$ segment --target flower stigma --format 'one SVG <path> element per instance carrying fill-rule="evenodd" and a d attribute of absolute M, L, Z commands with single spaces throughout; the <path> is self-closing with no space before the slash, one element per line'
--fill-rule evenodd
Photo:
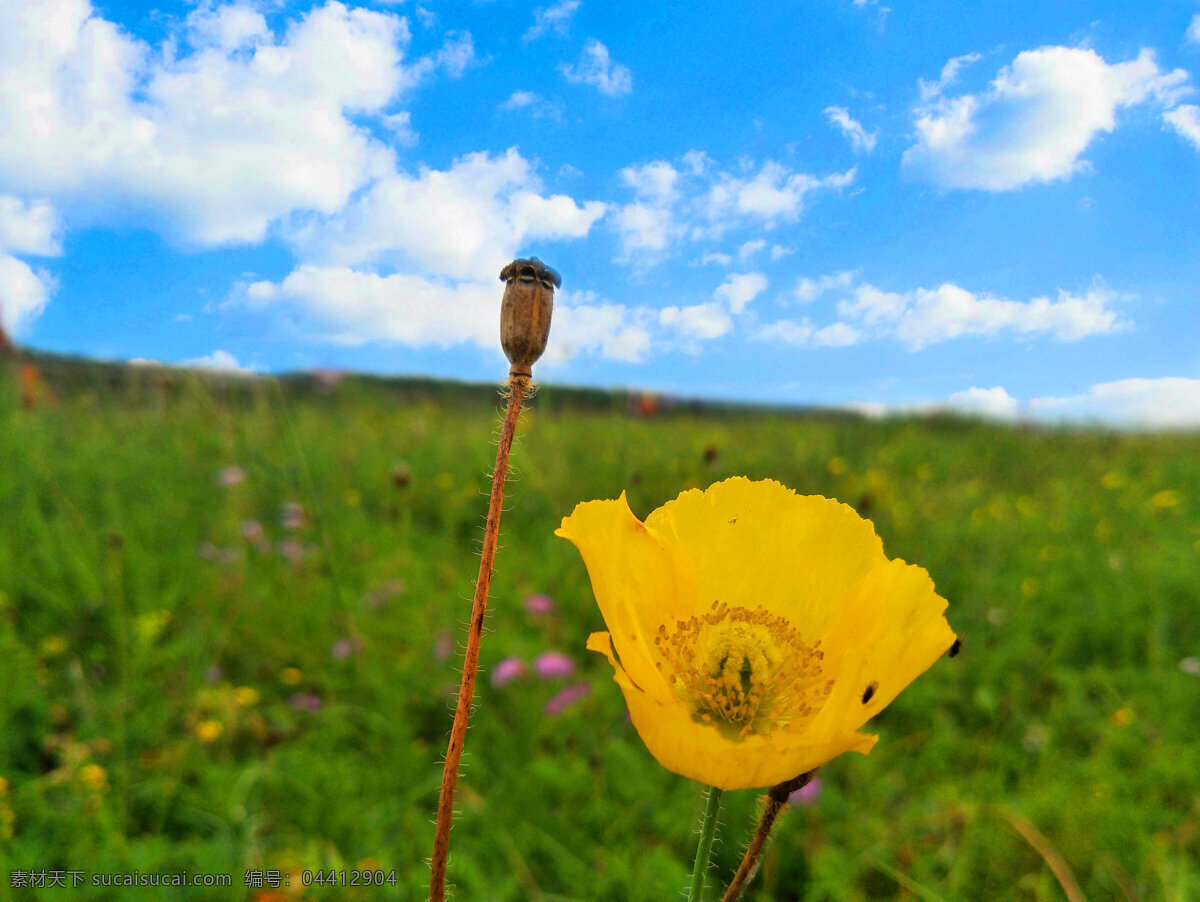
<path fill-rule="evenodd" d="M 738 742 L 753 734 L 766 735 L 792 722 L 809 720 L 820 708 L 832 690 L 833 680 L 822 680 L 820 643 L 805 643 L 799 631 L 783 617 L 773 615 L 760 606 L 752 610 L 715 601 L 707 613 L 676 622 L 672 627 L 660 625 L 654 643 L 662 658 L 656 666 L 664 672 L 678 697 L 691 708 L 693 720 L 716 727 L 727 738 Z"/>

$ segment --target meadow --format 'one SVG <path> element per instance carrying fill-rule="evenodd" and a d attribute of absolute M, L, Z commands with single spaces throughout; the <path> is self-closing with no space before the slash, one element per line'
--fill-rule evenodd
<path fill-rule="evenodd" d="M 845 755 L 821 768 L 819 790 L 785 814 L 747 900 L 1194 900 L 1200 891 L 1200 437 L 1011 426 L 947 417 L 869 421 L 846 414 L 633 403 L 624 395 L 540 387 L 520 426 L 453 836 L 450 876 L 458 900 L 668 900 L 681 898 L 693 859 L 701 787 L 658 767 L 630 725 L 606 660 L 583 650 L 588 633 L 603 626 L 578 552 L 552 532 L 578 501 L 627 493 L 639 517 L 686 489 L 742 474 L 845 500 L 873 520 L 888 553 L 928 568 L 965 643 L 959 657 L 939 661 L 867 727 L 882 737 L 871 756 Z M 425 899 L 438 783 L 458 673 L 460 625 L 467 616 L 501 404 L 495 387 L 346 378 L 236 379 L 41 358 L 42 372 L 57 401 L 23 406 L 10 360 L 0 381 L 0 899 Z M 12 889 L 12 871 L 54 868 L 103 872 L 228 872 L 230 889 Z M 755 792 L 727 792 L 713 883 L 728 880 L 753 825 Z M 303 870 L 356 868 L 395 872 L 395 884 L 379 888 L 303 887 Z M 288 887 L 246 887 L 246 872 L 277 872 Z"/>

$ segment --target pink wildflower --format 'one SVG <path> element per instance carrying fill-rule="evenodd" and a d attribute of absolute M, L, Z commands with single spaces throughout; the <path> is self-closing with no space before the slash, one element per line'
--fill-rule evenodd
<path fill-rule="evenodd" d="M 539 677 L 544 680 L 565 679 L 573 675 L 575 671 L 575 665 L 572 659 L 560 652 L 550 651 L 540 655 L 535 659 L 534 667 Z"/>
<path fill-rule="evenodd" d="M 551 716 L 556 716 L 571 706 L 588 696 L 592 690 L 589 682 L 579 682 L 563 688 L 548 701 L 545 706 L 545 713 Z"/>
<path fill-rule="evenodd" d="M 491 683 L 493 687 L 500 687 L 514 680 L 525 679 L 529 672 L 527 665 L 521 659 L 514 657 L 508 657 L 499 662 L 491 676 Z"/>
<path fill-rule="evenodd" d="M 216 479 L 218 485 L 222 487 L 229 487 L 240 483 L 245 480 L 245 473 L 243 469 L 237 466 L 229 466 L 218 471 Z"/>
<path fill-rule="evenodd" d="M 555 604 L 552 598 L 547 595 L 541 594 L 526 597 L 524 604 L 525 611 L 529 614 L 535 616 L 543 616 L 551 614 L 555 609 Z"/>

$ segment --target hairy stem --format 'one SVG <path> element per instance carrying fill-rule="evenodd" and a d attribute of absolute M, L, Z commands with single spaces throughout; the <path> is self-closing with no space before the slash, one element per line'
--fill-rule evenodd
<path fill-rule="evenodd" d="M 760 858 L 777 816 L 786 805 L 790 794 L 808 784 L 814 776 L 814 770 L 773 787 L 768 793 L 760 821 L 736 874 L 722 898 L 722 902 L 736 902 L 756 872 Z"/>
<path fill-rule="evenodd" d="M 464 747 L 478 666 L 480 648 L 499 529 L 509 457 L 522 402 L 530 385 L 528 370 L 516 372 L 516 367 L 510 377 L 508 404 L 497 451 L 479 570 L 476 585 L 454 721 L 446 754 L 439 798 L 433 854 L 431 863 L 430 902 L 444 902 L 446 887 L 446 873 L 455 790 L 460 762 Z"/>
<path fill-rule="evenodd" d="M 700 828 L 700 837 L 696 854 L 691 884 L 687 902 L 701 902 L 715 836 L 721 799 L 724 791 L 710 786 Z"/>

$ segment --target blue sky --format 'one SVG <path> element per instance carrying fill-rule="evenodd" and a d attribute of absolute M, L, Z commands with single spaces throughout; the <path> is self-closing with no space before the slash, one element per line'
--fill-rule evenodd
<path fill-rule="evenodd" d="M 850 405 L 870 413 L 946 406 L 1003 417 L 1084 418 L 1159 426 L 1200 425 L 1200 2 L 951 3 L 850 0 L 748 4 L 404 0 L 392 3 L 89 3 L 84 0 L 0 0 L 0 319 L 22 342 L 37 348 L 107 357 L 274 371 L 327 367 L 496 381 L 505 371 L 497 340 L 500 266 L 514 256 L 536 254 L 563 272 L 550 347 L 536 374 L 548 383 L 638 387 L 683 395 L 801 404 Z"/>

